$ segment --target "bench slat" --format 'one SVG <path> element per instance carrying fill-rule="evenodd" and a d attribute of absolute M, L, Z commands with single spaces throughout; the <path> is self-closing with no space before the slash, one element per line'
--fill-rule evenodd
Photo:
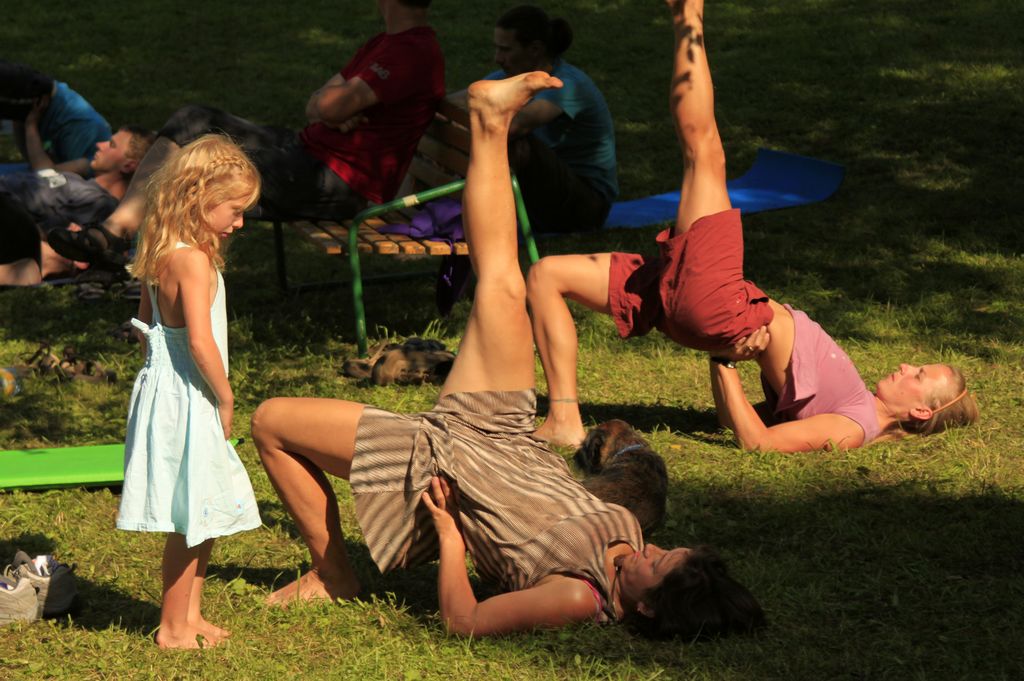
<path fill-rule="evenodd" d="M 361 232 L 366 232 L 374 235 L 374 252 L 381 253 L 392 253 L 421 254 L 427 251 L 418 241 L 407 235 L 397 234 L 382 234 L 376 231 L 377 228 L 386 224 L 392 224 L 378 217 L 370 220 L 361 228 Z"/>
<path fill-rule="evenodd" d="M 464 177 L 468 168 L 469 159 L 468 155 L 462 151 L 451 146 L 438 138 L 424 136 L 421 140 L 418 148 L 420 153 L 449 172 L 455 172 Z"/>
<path fill-rule="evenodd" d="M 469 130 L 454 126 L 450 123 L 437 118 L 435 118 L 427 129 L 426 134 L 421 140 L 420 145 L 421 149 L 423 141 L 431 138 L 442 141 L 446 144 L 468 155 L 470 151 L 471 134 Z"/>
<path fill-rule="evenodd" d="M 437 113 L 447 119 L 468 129 L 469 125 L 469 115 L 468 110 L 446 98 L 439 103 Z"/>
<path fill-rule="evenodd" d="M 301 236 L 318 247 L 325 253 L 331 255 L 340 255 L 346 250 L 347 246 L 340 242 L 329 233 L 316 224 L 308 222 L 291 223 Z"/>
<path fill-rule="evenodd" d="M 436 187 L 462 179 L 462 175 L 452 173 L 420 157 L 414 157 L 410 165 L 409 172 L 418 181 L 426 183 L 429 187 Z"/>

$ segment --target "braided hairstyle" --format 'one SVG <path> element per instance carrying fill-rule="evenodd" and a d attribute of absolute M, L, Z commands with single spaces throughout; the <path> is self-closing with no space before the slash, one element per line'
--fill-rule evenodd
<path fill-rule="evenodd" d="M 226 201 L 240 200 L 248 210 L 259 199 L 260 177 L 255 167 L 239 146 L 223 135 L 207 134 L 176 151 L 151 178 L 147 187 L 146 204 L 137 251 L 129 270 L 134 277 L 148 284 L 158 284 L 160 271 L 166 258 L 176 247 L 179 241 L 201 250 L 218 270 L 222 268 L 221 240 L 208 229 L 209 212 Z"/>

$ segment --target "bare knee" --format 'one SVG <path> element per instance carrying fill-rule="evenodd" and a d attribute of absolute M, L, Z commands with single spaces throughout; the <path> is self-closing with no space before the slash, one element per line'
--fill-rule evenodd
<path fill-rule="evenodd" d="M 277 433 L 274 427 L 275 415 L 284 398 L 272 398 L 261 403 L 252 415 L 250 425 L 250 431 L 261 459 L 265 460 L 277 439 Z"/>
<path fill-rule="evenodd" d="M 711 172 L 720 172 L 724 178 L 725 173 L 726 159 L 724 150 L 717 126 L 713 126 L 699 129 L 694 126 L 682 126 L 681 133 L 686 161 L 689 167 L 699 167 Z"/>
<path fill-rule="evenodd" d="M 527 275 L 527 295 L 531 300 L 554 292 L 561 294 L 561 284 L 560 269 L 558 263 L 558 256 L 547 256 L 532 265 Z"/>
<path fill-rule="evenodd" d="M 476 305 L 486 299 L 486 304 L 494 309 L 501 309 L 508 310 L 510 314 L 520 309 L 525 312 L 527 290 L 526 285 L 521 275 L 516 276 L 483 278 L 478 281 L 474 300 Z"/>

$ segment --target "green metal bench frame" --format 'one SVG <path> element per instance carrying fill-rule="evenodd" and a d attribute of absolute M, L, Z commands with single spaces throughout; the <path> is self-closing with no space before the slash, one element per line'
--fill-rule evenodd
<path fill-rule="evenodd" d="M 359 355 L 366 356 L 368 348 L 365 308 L 363 300 L 364 283 L 401 279 L 421 275 L 425 272 L 404 273 L 363 277 L 359 240 L 363 227 L 373 230 L 367 223 L 371 220 L 392 214 L 408 216 L 408 210 L 433 200 L 459 192 L 465 187 L 465 179 L 458 179 L 368 208 L 340 226 L 347 231 L 347 248 L 351 280 L 347 282 L 326 282 L 289 285 L 287 275 L 283 231 L 283 224 L 308 226 L 312 221 L 271 218 L 274 229 L 278 282 L 284 292 L 326 288 L 347 284 L 351 285 L 356 336 Z M 468 152 L 468 114 L 453 103 L 444 102 L 434 125 L 428 130 L 418 147 L 418 161 L 425 159 L 426 165 L 414 166 L 409 170 L 413 175 L 417 167 L 427 168 L 417 180 L 421 183 L 428 183 L 435 177 L 464 175 L 464 169 L 451 167 L 461 165 Z M 519 226 L 530 262 L 535 264 L 539 256 L 517 179 L 512 175 L 512 186 Z M 336 253 L 341 237 L 324 229 L 323 240 L 331 244 L 331 252 Z M 440 250 L 435 243 L 430 250 Z M 409 239 L 421 243 L 426 240 Z M 448 253 L 433 253 L 442 256 Z"/>

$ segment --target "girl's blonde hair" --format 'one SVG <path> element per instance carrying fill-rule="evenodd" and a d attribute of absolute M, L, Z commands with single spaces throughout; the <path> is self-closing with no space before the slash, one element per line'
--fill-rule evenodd
<path fill-rule="evenodd" d="M 239 146 L 223 135 L 207 134 L 179 149 L 152 176 L 146 190 L 146 205 L 136 254 L 128 269 L 132 276 L 148 284 L 157 284 L 163 263 L 180 241 L 204 252 L 218 269 L 223 267 L 220 237 L 208 229 L 209 212 L 222 203 L 233 200 L 241 201 L 247 211 L 259 199 L 260 179 L 258 171 Z"/>
<path fill-rule="evenodd" d="M 975 423 L 981 414 L 974 396 L 968 390 L 965 377 L 959 369 L 950 365 L 945 365 L 951 370 L 951 379 L 944 390 L 937 390 L 926 400 L 933 416 L 926 420 L 911 419 L 906 421 L 897 421 L 877 438 L 875 442 L 898 440 L 909 434 L 915 434 L 924 436 L 942 432 L 952 427 L 966 426 Z"/>

